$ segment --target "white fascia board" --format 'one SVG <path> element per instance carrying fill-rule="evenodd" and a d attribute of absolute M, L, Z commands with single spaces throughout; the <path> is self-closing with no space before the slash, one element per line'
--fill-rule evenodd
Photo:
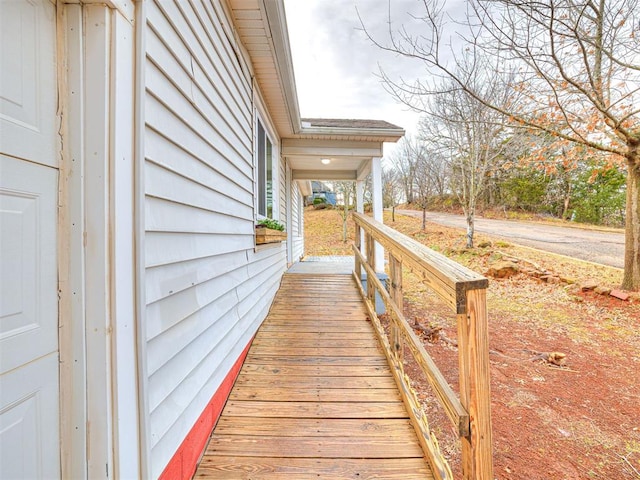
<path fill-rule="evenodd" d="M 291 124 L 292 130 L 295 134 L 299 133 L 301 126 L 300 112 L 291 52 L 288 33 L 284 4 L 283 0 L 273 1 L 267 1 L 263 0 L 262 7 L 266 15 L 273 46 L 273 53 L 275 57 L 276 65 L 283 89 L 285 101 Z"/>
<path fill-rule="evenodd" d="M 357 128 L 323 127 L 303 127 L 298 134 L 302 135 L 315 136 L 331 136 L 354 137 L 374 137 L 380 142 L 396 142 L 406 134 L 404 129 Z"/>

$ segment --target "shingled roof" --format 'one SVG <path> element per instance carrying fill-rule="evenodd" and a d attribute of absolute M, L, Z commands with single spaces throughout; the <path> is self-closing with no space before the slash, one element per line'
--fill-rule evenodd
<path fill-rule="evenodd" d="M 303 118 L 301 119 L 303 126 L 317 127 L 336 128 L 370 129 L 400 129 L 402 128 L 385 121 L 381 120 L 355 119 L 332 119 L 310 118 Z"/>

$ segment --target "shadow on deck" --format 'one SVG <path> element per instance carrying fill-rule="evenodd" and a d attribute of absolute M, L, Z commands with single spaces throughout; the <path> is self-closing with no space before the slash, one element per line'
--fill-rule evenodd
<path fill-rule="evenodd" d="M 351 479 L 382 478 L 415 479 L 433 478 L 371 323 L 353 278 L 343 262 L 301 262 L 285 274 L 268 316 L 257 334 L 194 478 L 257 479 L 310 478 Z"/>

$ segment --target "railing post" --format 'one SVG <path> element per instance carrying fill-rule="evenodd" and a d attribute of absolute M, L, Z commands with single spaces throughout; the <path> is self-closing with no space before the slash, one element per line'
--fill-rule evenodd
<path fill-rule="evenodd" d="M 372 271 L 375 271 L 376 264 L 375 257 L 375 243 L 372 235 L 368 231 L 365 236 L 367 256 L 367 264 L 371 267 Z M 368 278 L 367 281 L 367 296 L 371 302 L 375 305 L 375 288 L 374 284 L 372 280 Z"/>
<path fill-rule="evenodd" d="M 389 252 L 390 295 L 393 301 L 397 306 L 399 311 L 403 313 L 403 301 L 402 278 L 402 261 Z M 397 360 L 402 361 L 403 353 L 402 339 L 399 328 L 395 321 L 393 321 L 391 329 L 391 339 Z"/>
<path fill-rule="evenodd" d="M 462 470 L 464 480 L 493 480 L 492 447 L 489 362 L 488 327 L 486 301 L 486 288 L 466 291 L 466 313 L 457 314 L 460 380 L 460 401 L 469 413 L 470 423 L 470 438 L 462 438 Z"/>
<path fill-rule="evenodd" d="M 355 238 L 354 240 L 355 246 L 362 254 L 362 246 L 361 229 L 360 225 L 356 221 L 355 228 Z M 355 255 L 355 273 L 360 282 L 362 278 L 362 268 L 360 260 L 358 256 L 359 255 Z"/>

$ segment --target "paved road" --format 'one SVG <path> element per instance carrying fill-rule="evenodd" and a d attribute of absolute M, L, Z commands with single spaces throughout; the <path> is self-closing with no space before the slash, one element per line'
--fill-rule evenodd
<path fill-rule="evenodd" d="M 611 266 L 623 268 L 624 256 L 624 233 L 588 230 L 575 227 L 567 227 L 528 222 L 487 219 L 476 217 L 475 231 L 508 239 L 510 242 L 576 258 Z M 439 213 L 427 212 L 427 220 L 439 224 L 452 227 L 466 228 L 466 223 L 463 216 Z M 408 210 L 396 210 L 397 213 L 421 218 L 423 212 Z"/>

